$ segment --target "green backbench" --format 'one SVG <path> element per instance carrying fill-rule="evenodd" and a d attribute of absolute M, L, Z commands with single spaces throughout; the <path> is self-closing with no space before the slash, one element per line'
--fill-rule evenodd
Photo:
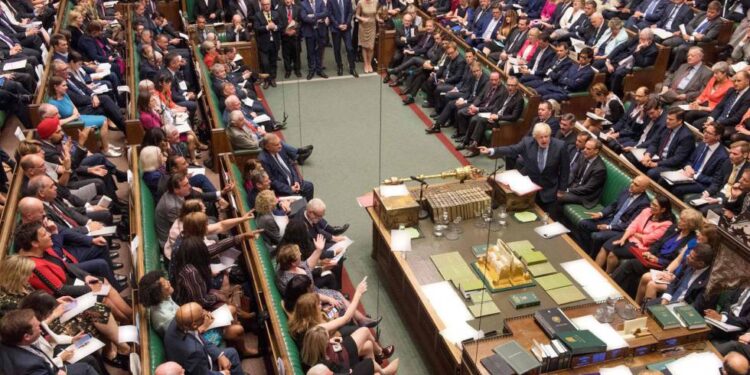
<path fill-rule="evenodd" d="M 607 174 L 603 190 L 599 203 L 595 207 L 588 209 L 578 204 L 569 204 L 564 206 L 564 215 L 575 227 L 582 220 L 590 218 L 585 212 L 599 212 L 606 206 L 617 200 L 622 190 L 628 188 L 633 179 L 621 169 L 606 158 L 601 157 L 606 166 Z"/>

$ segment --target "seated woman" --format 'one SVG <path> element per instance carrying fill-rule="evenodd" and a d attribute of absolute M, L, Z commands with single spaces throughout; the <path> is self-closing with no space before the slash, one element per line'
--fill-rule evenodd
<path fill-rule="evenodd" d="M 329 309 L 324 316 L 322 306 L 318 295 L 311 293 L 301 296 L 289 322 L 290 333 L 298 344 L 305 370 L 321 362 L 338 373 L 373 374 L 373 373 L 386 374 L 394 373 L 398 365 L 398 360 L 393 361 L 389 366 L 393 366 L 386 372 L 378 365 L 393 355 L 395 349 L 392 345 L 384 348 L 379 345 L 369 329 L 360 327 L 345 333 L 339 331 L 351 321 L 363 294 L 368 288 L 365 279 L 357 287 L 353 298 L 351 307 L 343 315 L 333 309 Z M 338 362 L 327 353 L 329 336 L 338 336 L 336 342 L 347 352 L 349 359 L 348 363 Z"/>
<path fill-rule="evenodd" d="M 654 280 L 651 272 L 644 273 L 640 280 L 635 299 L 636 304 L 641 305 L 650 300 L 656 298 L 658 294 L 666 290 L 670 282 L 679 277 L 687 266 L 686 265 L 687 257 L 697 244 L 707 244 L 716 250 L 719 246 L 720 236 L 716 226 L 708 223 L 704 223 L 698 232 L 696 237 L 696 241 L 690 241 L 687 246 L 682 248 L 676 258 L 672 260 L 668 266 L 662 271 L 656 272 L 657 280 Z"/>
<path fill-rule="evenodd" d="M 170 229 L 168 238 L 164 248 L 164 254 L 167 259 L 172 259 L 178 238 L 182 236 L 202 236 L 210 254 L 217 254 L 221 252 L 220 248 L 237 246 L 241 240 L 248 236 L 232 236 L 231 237 L 218 242 L 216 235 L 222 233 L 229 233 L 230 230 L 243 222 L 250 220 L 254 217 L 252 212 L 248 212 L 244 216 L 226 219 L 215 223 L 209 223 L 205 214 L 206 208 L 202 200 L 198 199 L 189 199 L 183 204 L 179 216 Z M 184 225 L 185 221 L 189 221 L 186 229 Z M 199 213 L 203 215 L 191 215 L 191 214 Z"/>
<path fill-rule="evenodd" d="M 278 266 L 277 277 L 278 288 L 282 295 L 286 295 L 286 288 L 290 280 L 295 276 L 300 275 L 304 275 L 313 280 L 311 269 L 316 265 L 321 253 L 325 240 L 321 234 L 315 239 L 315 251 L 306 259 L 302 261 L 300 251 L 298 245 L 285 245 L 280 247 L 277 259 Z M 340 309 L 349 309 L 350 303 L 339 291 L 336 290 L 314 287 L 315 293 L 319 296 L 321 301 Z M 382 318 L 375 320 L 368 318 L 359 311 L 354 311 L 353 314 L 355 320 L 359 326 L 371 328 L 377 326 Z"/>
<path fill-rule="evenodd" d="M 158 185 L 164 174 L 164 157 L 160 148 L 156 146 L 146 146 L 142 148 L 139 157 L 143 180 L 151 193 L 154 201 L 158 202 Z"/>
<path fill-rule="evenodd" d="M 265 242 L 272 250 L 270 255 L 275 256 L 276 251 L 275 250 L 281 240 L 282 233 L 274 218 L 274 212 L 276 208 L 278 200 L 272 190 L 264 190 L 257 195 L 255 205 L 255 209 L 257 214 L 256 223 L 258 228 L 263 230 L 261 235 Z"/>
<path fill-rule="evenodd" d="M 456 33 L 460 32 L 468 25 L 468 21 L 473 18 L 474 10 L 475 9 L 470 6 L 470 2 L 467 0 L 459 0 L 458 6 L 453 10 L 445 15 L 445 18 L 441 21 L 444 25 L 448 27 Z"/>
<path fill-rule="evenodd" d="M 110 148 L 108 141 L 108 130 L 109 126 L 114 124 L 104 116 L 94 115 L 81 115 L 70 98 L 67 93 L 68 87 L 68 83 L 60 77 L 54 76 L 49 79 L 49 91 L 50 97 L 48 102 L 53 105 L 58 109 L 60 116 L 60 123 L 63 125 L 76 120 L 82 121 L 85 127 L 90 128 L 99 129 L 101 144 L 101 150 L 104 155 L 111 157 L 118 157 L 122 155 L 114 146 Z"/>
<path fill-rule="evenodd" d="M 622 117 L 625 111 L 623 103 L 616 94 L 608 90 L 604 83 L 596 83 L 591 86 L 590 90 L 591 96 L 595 99 L 596 104 L 592 112 L 600 117 L 604 118 L 612 124 L 617 123 Z M 602 122 L 587 117 L 583 125 L 587 128 L 593 123 L 597 123 L 597 126 Z"/>
<path fill-rule="evenodd" d="M 86 310 L 82 313 L 63 323 L 58 319 L 62 312 L 56 311 L 44 320 L 51 330 L 59 334 L 74 336 L 83 331 L 89 333 L 103 341 L 112 344 L 105 352 L 105 359 L 116 359 L 118 350 L 123 353 L 128 353 L 127 345 L 118 345 L 118 324 L 110 310 L 105 304 L 97 302 L 94 306 Z M 16 308 L 25 298 L 34 293 L 34 290 L 29 287 L 29 280 L 32 276 L 36 265 L 30 258 L 15 255 L 4 259 L 0 264 L 0 316 Z M 73 301 L 71 296 L 61 296 L 55 301 L 63 306 Z"/>
<path fill-rule="evenodd" d="M 66 296 L 78 297 L 89 292 L 104 293 L 104 302 L 112 311 L 120 322 L 129 322 L 132 317 L 132 308 L 125 302 L 116 289 L 107 278 L 100 279 L 90 274 L 75 264 L 74 258 L 65 252 L 68 262 L 53 249 L 52 238 L 49 231 L 38 222 L 32 222 L 19 225 L 14 234 L 14 244 L 19 255 L 29 257 L 35 264 L 34 270 L 28 281 L 33 288 L 43 290 L 57 297 Z M 83 281 L 83 285 L 75 285 L 75 279 Z"/>
<path fill-rule="evenodd" d="M 616 237 L 606 242 L 600 250 L 596 257 L 596 262 L 609 273 L 613 272 L 621 259 L 631 259 L 635 256 L 631 253 L 631 249 L 643 252 L 647 251 L 650 245 L 661 237 L 672 224 L 673 220 L 671 210 L 671 203 L 668 198 L 662 195 L 657 195 L 651 202 L 649 207 L 645 208 L 641 212 L 631 223 L 620 238 Z"/>
<path fill-rule="evenodd" d="M 161 108 L 157 97 L 153 95 L 148 91 L 140 91 L 137 100 L 137 106 L 139 113 L 139 120 L 145 131 L 151 128 L 162 128 L 161 112 L 160 114 Z"/>
<path fill-rule="evenodd" d="M 733 87 L 733 83 L 729 77 L 729 64 L 724 61 L 719 61 L 712 66 L 713 75 L 699 96 L 694 101 L 689 104 L 690 109 L 686 112 L 684 117 L 686 122 L 691 124 L 700 119 L 706 118 L 724 97 L 729 89 Z"/>
<path fill-rule="evenodd" d="M 694 241 L 696 230 L 700 228 L 703 218 L 701 213 L 692 209 L 685 209 L 680 213 L 679 222 L 670 226 L 660 239 L 650 245 L 649 249 L 639 256 L 635 253 L 636 259 L 623 260 L 611 275 L 614 281 L 620 285 L 624 291 L 633 297 L 637 292 L 638 284 L 642 275 L 652 269 L 660 270 L 667 266 L 685 248 Z"/>
<path fill-rule="evenodd" d="M 220 54 L 218 53 L 216 44 L 210 41 L 205 41 L 201 44 L 200 49 L 204 56 L 204 62 L 208 69 L 211 69 L 214 63 L 219 62 L 222 58 Z"/>
<path fill-rule="evenodd" d="M 145 274 L 138 283 L 140 301 L 148 310 L 151 325 L 161 337 L 173 319 L 179 306 L 172 298 L 174 289 L 161 271 L 152 271 Z M 228 326 L 221 328 L 207 329 L 213 323 L 213 319 L 206 319 L 203 324 L 198 330 L 202 338 L 216 345 L 220 345 L 223 339 L 230 341 L 242 356 L 248 356 L 257 354 L 257 350 L 248 348 L 245 344 L 244 335 L 245 331 L 242 325 L 237 321 Z M 235 314 L 236 308 L 230 305 L 230 311 Z"/>
<path fill-rule="evenodd" d="M 20 301 L 18 305 L 18 309 L 31 309 L 41 324 L 42 335 L 40 349 L 48 349 L 50 353 L 45 353 L 56 362 L 68 361 L 73 357 L 74 345 L 62 351 L 58 357 L 54 358 L 54 347 L 60 344 L 65 345 L 74 343 L 86 334 L 96 336 L 98 330 L 94 323 L 93 318 L 104 316 L 93 308 L 75 317 L 64 324 L 60 323 L 60 319 L 70 302 L 60 302 L 50 295 L 42 291 L 34 291 Z M 108 318 L 112 324 L 106 327 L 112 337 L 105 337 L 103 353 L 104 362 L 111 366 L 128 371 L 130 367 L 129 355 L 131 351 L 128 343 L 118 343 L 119 329 L 113 318 Z M 93 355 L 88 355 L 81 360 L 88 364 L 101 373 L 102 367 Z"/>
<path fill-rule="evenodd" d="M 171 87 L 173 83 L 173 77 L 169 74 L 161 72 L 157 77 L 155 84 L 156 93 L 162 104 L 165 106 L 171 111 L 173 115 L 178 116 L 173 125 L 178 124 L 180 113 L 187 113 L 187 108 L 178 105 L 172 100 L 171 91 Z M 186 133 L 180 133 L 180 141 L 188 143 L 187 144 L 190 155 L 191 162 L 195 163 L 197 155 L 195 150 L 199 150 L 203 151 L 208 150 L 208 146 L 200 142 L 200 141 L 192 129 Z M 188 123 L 191 121 L 188 118 Z"/>
<path fill-rule="evenodd" d="M 296 306 L 296 304 L 300 297 L 308 293 L 314 293 L 311 280 L 306 275 L 296 275 L 288 282 L 285 295 L 283 297 L 283 306 L 288 318 L 290 318 L 294 311 Z"/>
<path fill-rule="evenodd" d="M 344 261 L 343 257 L 338 262 L 334 262 L 330 259 L 337 255 L 332 251 L 322 251 L 319 260 L 312 264 L 313 283 L 319 288 L 339 290 L 341 286 L 343 266 Z M 302 258 L 309 259 L 315 250 L 317 245 L 311 238 L 306 225 L 302 220 L 291 220 L 287 225 L 285 232 L 276 249 L 278 250 L 285 245 L 294 245 L 298 246 Z M 322 275 L 323 271 L 330 270 L 332 274 Z"/>

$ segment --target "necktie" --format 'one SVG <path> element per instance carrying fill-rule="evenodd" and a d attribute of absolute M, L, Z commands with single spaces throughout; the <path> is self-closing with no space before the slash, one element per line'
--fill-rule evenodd
<path fill-rule="evenodd" d="M 537 160 L 539 171 L 541 172 L 545 169 L 546 159 L 545 155 L 546 153 L 546 149 L 544 149 L 540 148 L 538 151 Z"/>
<path fill-rule="evenodd" d="M 239 3 L 240 7 L 243 17 L 243 18 L 247 18 L 247 10 L 246 5 L 244 1 L 245 0 L 239 0 Z"/>
<path fill-rule="evenodd" d="M 535 61 L 532 67 L 532 72 L 536 72 L 539 64 L 546 49 L 539 51 L 538 52 Z"/>
<path fill-rule="evenodd" d="M 574 169 L 575 166 L 578 158 L 580 154 L 580 150 L 577 150 L 573 157 L 571 159 L 570 165 L 569 165 L 571 169 Z"/>
<path fill-rule="evenodd" d="M 57 214 L 72 228 L 75 228 L 79 226 L 77 222 L 69 216 L 67 215 L 59 208 L 53 203 L 49 205 L 53 210 Z"/>
<path fill-rule="evenodd" d="M 489 89 L 488 95 L 486 95 L 483 101 L 481 106 L 484 107 L 485 107 L 490 104 L 489 103 L 494 95 L 494 93 L 496 89 L 494 86 L 490 91 Z"/>
<path fill-rule="evenodd" d="M 502 116 L 507 105 L 512 97 L 513 96 L 509 95 L 508 96 L 504 102 L 501 108 L 498 112 L 498 116 Z"/>
<path fill-rule="evenodd" d="M 739 317 L 744 303 L 747 299 L 750 292 L 750 288 L 745 288 L 739 297 L 736 303 L 733 304 L 730 308 L 731 313 L 735 316 Z"/>
<path fill-rule="evenodd" d="M 583 168 L 579 168 L 580 171 L 582 171 L 578 177 L 579 182 L 577 183 L 581 184 L 583 183 L 583 179 L 591 163 L 591 161 L 586 161 L 585 165 Z"/>
<path fill-rule="evenodd" d="M 708 25 L 708 20 L 706 17 L 696 29 L 694 32 L 695 33 L 703 33 L 707 27 Z"/>
<path fill-rule="evenodd" d="M 679 10 L 681 6 L 682 5 L 678 6 L 673 7 L 673 8 L 668 17 L 667 22 L 665 25 L 665 29 L 670 30 L 671 30 L 671 26 L 674 20 L 675 15 L 676 15 Z"/>
<path fill-rule="evenodd" d="M 274 155 L 274 157 L 276 161 L 279 165 L 286 176 L 289 184 L 291 185 L 292 183 L 292 175 L 290 170 L 280 157 L 278 153 Z"/>
<path fill-rule="evenodd" d="M 72 89 L 73 91 L 79 95 L 86 96 L 86 95 L 72 80 L 68 80 L 68 87 Z"/>
<path fill-rule="evenodd" d="M 36 355 L 43 358 L 53 369 L 56 374 L 60 369 L 55 365 L 53 361 L 45 352 L 35 345 L 33 345 L 33 344 L 29 346 Z"/>
<path fill-rule="evenodd" d="M 689 70 L 684 73 L 686 74 L 682 76 L 680 80 L 676 80 L 677 86 L 673 88 L 675 88 L 680 90 L 684 90 L 689 83 L 692 78 L 694 73 L 697 69 L 697 66 L 687 69 Z"/>
<path fill-rule="evenodd" d="M 658 4 L 658 0 L 652 0 L 650 4 L 646 10 L 645 15 L 647 16 L 651 16 L 651 15 L 655 9 Z"/>
<path fill-rule="evenodd" d="M 702 150 L 699 156 L 693 164 L 692 167 L 695 172 L 696 170 L 696 174 L 698 174 L 697 171 L 701 170 L 704 162 L 705 157 L 709 148 L 708 145 L 705 145 Z"/>
<path fill-rule="evenodd" d="M 727 197 L 731 196 L 730 195 L 731 189 L 733 184 L 735 183 L 738 173 L 740 169 L 740 165 L 734 165 L 732 169 L 732 171 L 729 176 L 726 184 L 722 190 L 722 193 Z"/>
<path fill-rule="evenodd" d="M 632 203 L 635 199 L 635 196 L 631 195 L 628 198 L 620 208 L 615 214 L 610 222 L 611 227 L 620 223 L 622 217 L 627 209 Z"/>
<path fill-rule="evenodd" d="M 675 130 L 669 130 L 667 137 L 663 140 L 661 145 L 660 146 L 658 154 L 661 158 L 664 158 L 666 153 L 668 152 L 668 148 Z"/>
<path fill-rule="evenodd" d="M 291 23 L 293 17 L 292 13 L 292 9 L 289 7 L 288 6 L 287 11 L 288 23 Z"/>
<path fill-rule="evenodd" d="M 677 289 L 675 291 L 670 302 L 673 303 L 679 302 L 683 300 L 683 296 L 688 289 L 690 284 L 690 280 L 692 277 L 694 271 L 691 269 L 684 274 Z"/>
<path fill-rule="evenodd" d="M 739 100 L 741 96 L 742 93 L 740 92 L 736 92 L 731 105 L 725 109 L 723 115 L 722 113 L 722 117 L 729 117 L 730 113 L 733 108 Z"/>
<path fill-rule="evenodd" d="M 474 98 L 476 95 L 476 91 L 478 87 L 479 81 L 479 79 L 478 79 L 476 80 L 475 81 L 472 89 L 471 96 L 469 97 Z"/>
<path fill-rule="evenodd" d="M 13 40 L 1 33 L 0 34 L 0 40 L 1 40 L 7 44 L 10 48 L 14 47 L 14 45 Z"/>
<path fill-rule="evenodd" d="M 340 12 L 341 12 L 342 22 L 344 21 L 344 4 L 343 0 L 339 0 Z"/>

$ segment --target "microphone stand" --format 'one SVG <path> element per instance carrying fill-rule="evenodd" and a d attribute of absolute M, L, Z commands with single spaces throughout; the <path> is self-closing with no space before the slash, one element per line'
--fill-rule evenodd
<path fill-rule="evenodd" d="M 420 182 L 420 194 L 419 198 L 420 210 L 418 216 L 419 220 L 425 219 L 429 217 L 429 212 L 425 209 L 424 196 L 424 191 L 429 185 L 424 179 L 414 176 L 409 176 L 412 180 Z"/>

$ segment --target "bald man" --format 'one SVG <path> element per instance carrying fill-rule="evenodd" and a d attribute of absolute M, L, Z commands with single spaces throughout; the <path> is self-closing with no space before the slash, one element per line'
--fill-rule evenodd
<path fill-rule="evenodd" d="M 750 367 L 747 357 L 737 352 L 734 351 L 727 354 L 724 359 L 723 363 L 722 374 L 731 375 L 746 375 Z"/>
<path fill-rule="evenodd" d="M 162 364 L 157 367 L 155 371 L 155 375 L 185 375 L 185 370 L 178 363 L 171 361 Z"/>
<path fill-rule="evenodd" d="M 199 304 L 192 302 L 179 307 L 175 315 L 175 319 L 170 323 L 164 335 L 164 340 L 167 359 L 183 365 L 185 375 L 243 375 L 238 354 L 234 348 L 226 348 L 222 350 L 215 345 L 203 339 L 197 330 L 209 313 L 202 308 Z"/>

